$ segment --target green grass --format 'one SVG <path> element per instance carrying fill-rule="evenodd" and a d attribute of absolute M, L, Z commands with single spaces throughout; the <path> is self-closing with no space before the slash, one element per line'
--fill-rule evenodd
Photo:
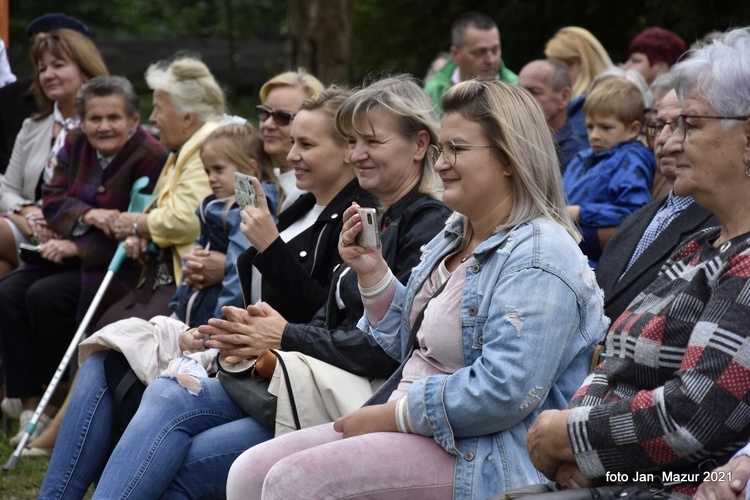
<path fill-rule="evenodd" d="M 35 499 L 41 486 L 49 464 L 49 459 L 43 458 L 37 458 L 31 459 L 22 457 L 15 468 L 9 471 L 0 470 L 0 498 L 7 500 Z M 18 423 L 13 421 L 12 430 L 7 436 L 0 425 L 0 465 L 5 465 L 15 449 L 9 445 L 9 438 L 14 435 L 17 429 Z M 91 488 L 85 498 L 91 498 L 93 489 Z"/>
<path fill-rule="evenodd" d="M 9 471 L 0 471 L 0 498 L 7 499 L 31 499 L 36 497 L 48 467 L 49 459 L 33 459 L 21 458 L 16 467 Z M 9 439 L 16 431 L 18 423 L 13 421 L 12 432 L 6 435 L 4 432 L 0 432 L 0 465 L 4 465 L 10 457 L 14 450 L 9 443 Z"/>

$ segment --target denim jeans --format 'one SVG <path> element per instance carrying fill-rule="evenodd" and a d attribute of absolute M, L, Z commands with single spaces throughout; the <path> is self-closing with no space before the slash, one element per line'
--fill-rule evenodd
<path fill-rule="evenodd" d="M 225 392 L 217 379 L 200 379 L 195 388 L 188 388 L 173 377 L 160 377 L 145 390 L 139 409 L 112 453 L 95 491 L 94 498 L 225 498 L 226 478 L 233 461 L 243 452 L 254 445 L 273 438 L 273 430 L 265 427 L 246 415 Z"/>
<path fill-rule="evenodd" d="M 80 499 L 101 473 L 112 450 L 112 403 L 105 380 L 103 362 L 106 353 L 100 352 L 90 356 L 79 369 L 78 379 L 65 414 L 48 470 L 39 494 L 39 499 Z"/>
<path fill-rule="evenodd" d="M 272 438 L 273 432 L 246 415 L 226 394 L 217 379 L 200 379 L 201 390 L 192 392 L 171 377 L 158 378 L 146 391 L 139 409 L 113 452 L 112 447 L 112 402 L 106 384 L 103 365 L 104 353 L 96 353 L 89 357 L 80 368 L 79 377 L 71 399 L 39 497 L 43 499 L 78 499 L 83 497 L 89 486 L 100 477 L 94 498 L 224 498 L 228 471 L 237 456 L 254 445 Z"/>

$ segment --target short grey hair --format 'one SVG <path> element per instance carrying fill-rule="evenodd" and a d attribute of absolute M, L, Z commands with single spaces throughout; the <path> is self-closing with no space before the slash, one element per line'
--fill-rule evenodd
<path fill-rule="evenodd" d="M 750 116 L 750 110 L 750 42 L 750 27 L 729 30 L 721 37 L 691 53 L 689 58 L 676 64 L 672 70 L 676 82 L 675 89 L 680 102 L 684 102 L 689 92 L 693 89 L 720 115 L 729 116 Z"/>
<path fill-rule="evenodd" d="M 82 86 L 77 93 L 76 98 L 76 111 L 78 116 L 83 119 L 86 112 L 86 105 L 91 98 L 100 97 L 118 96 L 122 97 L 125 104 L 125 111 L 130 117 L 139 115 L 140 111 L 140 100 L 131 83 L 125 78 L 121 76 L 100 76 L 91 79 Z"/>
<path fill-rule="evenodd" d="M 660 74 L 655 78 L 650 87 L 651 93 L 655 102 L 662 98 L 670 91 L 674 89 L 675 85 L 673 74 L 672 74 L 671 70 Z"/>
<path fill-rule="evenodd" d="M 451 33 L 451 42 L 455 47 L 459 48 L 463 45 L 467 29 L 471 27 L 481 30 L 489 30 L 498 28 L 496 23 L 489 17 L 483 14 L 476 12 L 470 11 L 462 14 L 452 22 Z"/>
<path fill-rule="evenodd" d="M 546 62 L 552 68 L 551 85 L 553 89 L 557 92 L 561 91 L 563 88 L 568 87 L 572 89 L 573 83 L 570 74 L 566 65 L 560 61 L 555 59 L 543 59 L 542 61 Z"/>

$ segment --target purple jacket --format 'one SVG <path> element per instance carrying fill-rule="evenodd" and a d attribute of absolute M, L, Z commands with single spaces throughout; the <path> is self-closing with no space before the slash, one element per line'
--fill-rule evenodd
<path fill-rule="evenodd" d="M 105 170 L 101 168 L 94 149 L 80 130 L 73 131 L 66 139 L 66 143 L 58 155 L 58 163 L 50 183 L 42 186 L 43 211 L 48 225 L 63 238 L 72 239 L 77 245 L 81 262 L 82 280 L 81 298 L 79 302 L 78 317 L 82 317 L 102 280 L 117 247 L 118 241 L 107 236 L 94 226 L 81 235 L 73 238 L 72 233 L 78 220 L 89 210 L 95 208 L 116 209 L 127 212 L 133 182 L 144 175 L 150 178 L 148 190 L 152 189 L 167 157 L 167 150 L 149 134 L 139 128 L 115 157 Z M 128 259 L 118 276 L 131 276 L 138 272 L 137 263 Z M 121 295 L 112 291 L 110 295 Z M 121 282 L 118 286 L 126 286 Z"/>

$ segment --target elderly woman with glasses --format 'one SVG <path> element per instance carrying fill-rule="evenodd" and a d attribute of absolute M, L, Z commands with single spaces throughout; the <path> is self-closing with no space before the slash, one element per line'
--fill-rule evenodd
<path fill-rule="evenodd" d="M 359 246 L 356 239 L 363 225 L 355 206 L 345 211 L 340 254 L 356 273 L 366 310 L 359 325 L 402 366 L 374 397 L 376 402 L 348 414 L 331 424 L 305 429 L 256 446 L 239 457 L 229 472 L 227 498 L 292 498 L 303 492 L 309 498 L 349 498 L 370 495 L 392 498 L 487 498 L 490 494 L 541 479 L 525 452 L 526 431 L 541 410 L 563 407 L 587 372 L 595 343 L 602 338 L 606 326 L 600 290 L 576 242 L 581 238 L 567 212 L 552 134 L 535 99 L 523 89 L 496 81 L 468 81 L 452 87 L 443 100 L 444 115 L 437 145 L 430 145 L 430 153 L 444 186 L 444 202 L 456 211 L 439 234 L 427 245 L 406 286 L 400 284 L 379 252 Z"/>
<path fill-rule="evenodd" d="M 677 483 L 666 488 L 674 496 L 687 497 L 697 491 L 695 481 L 681 482 L 681 478 L 707 479 L 703 472 L 717 462 L 724 462 L 750 438 L 750 367 L 748 318 L 750 314 L 750 201 L 750 52 L 750 31 L 738 28 L 693 53 L 690 58 L 672 68 L 683 113 L 670 126 L 672 133 L 662 152 L 673 157 L 676 165 L 675 194 L 692 198 L 713 213 L 721 226 L 704 230 L 687 239 L 671 256 L 653 283 L 638 295 L 611 327 L 606 342 L 606 358 L 580 387 L 567 410 L 543 412 L 529 431 L 528 450 L 534 464 L 548 477 L 568 486 L 586 486 L 620 473 L 620 477 L 633 477 L 634 472 L 655 472 L 656 478 L 678 477 Z"/>

